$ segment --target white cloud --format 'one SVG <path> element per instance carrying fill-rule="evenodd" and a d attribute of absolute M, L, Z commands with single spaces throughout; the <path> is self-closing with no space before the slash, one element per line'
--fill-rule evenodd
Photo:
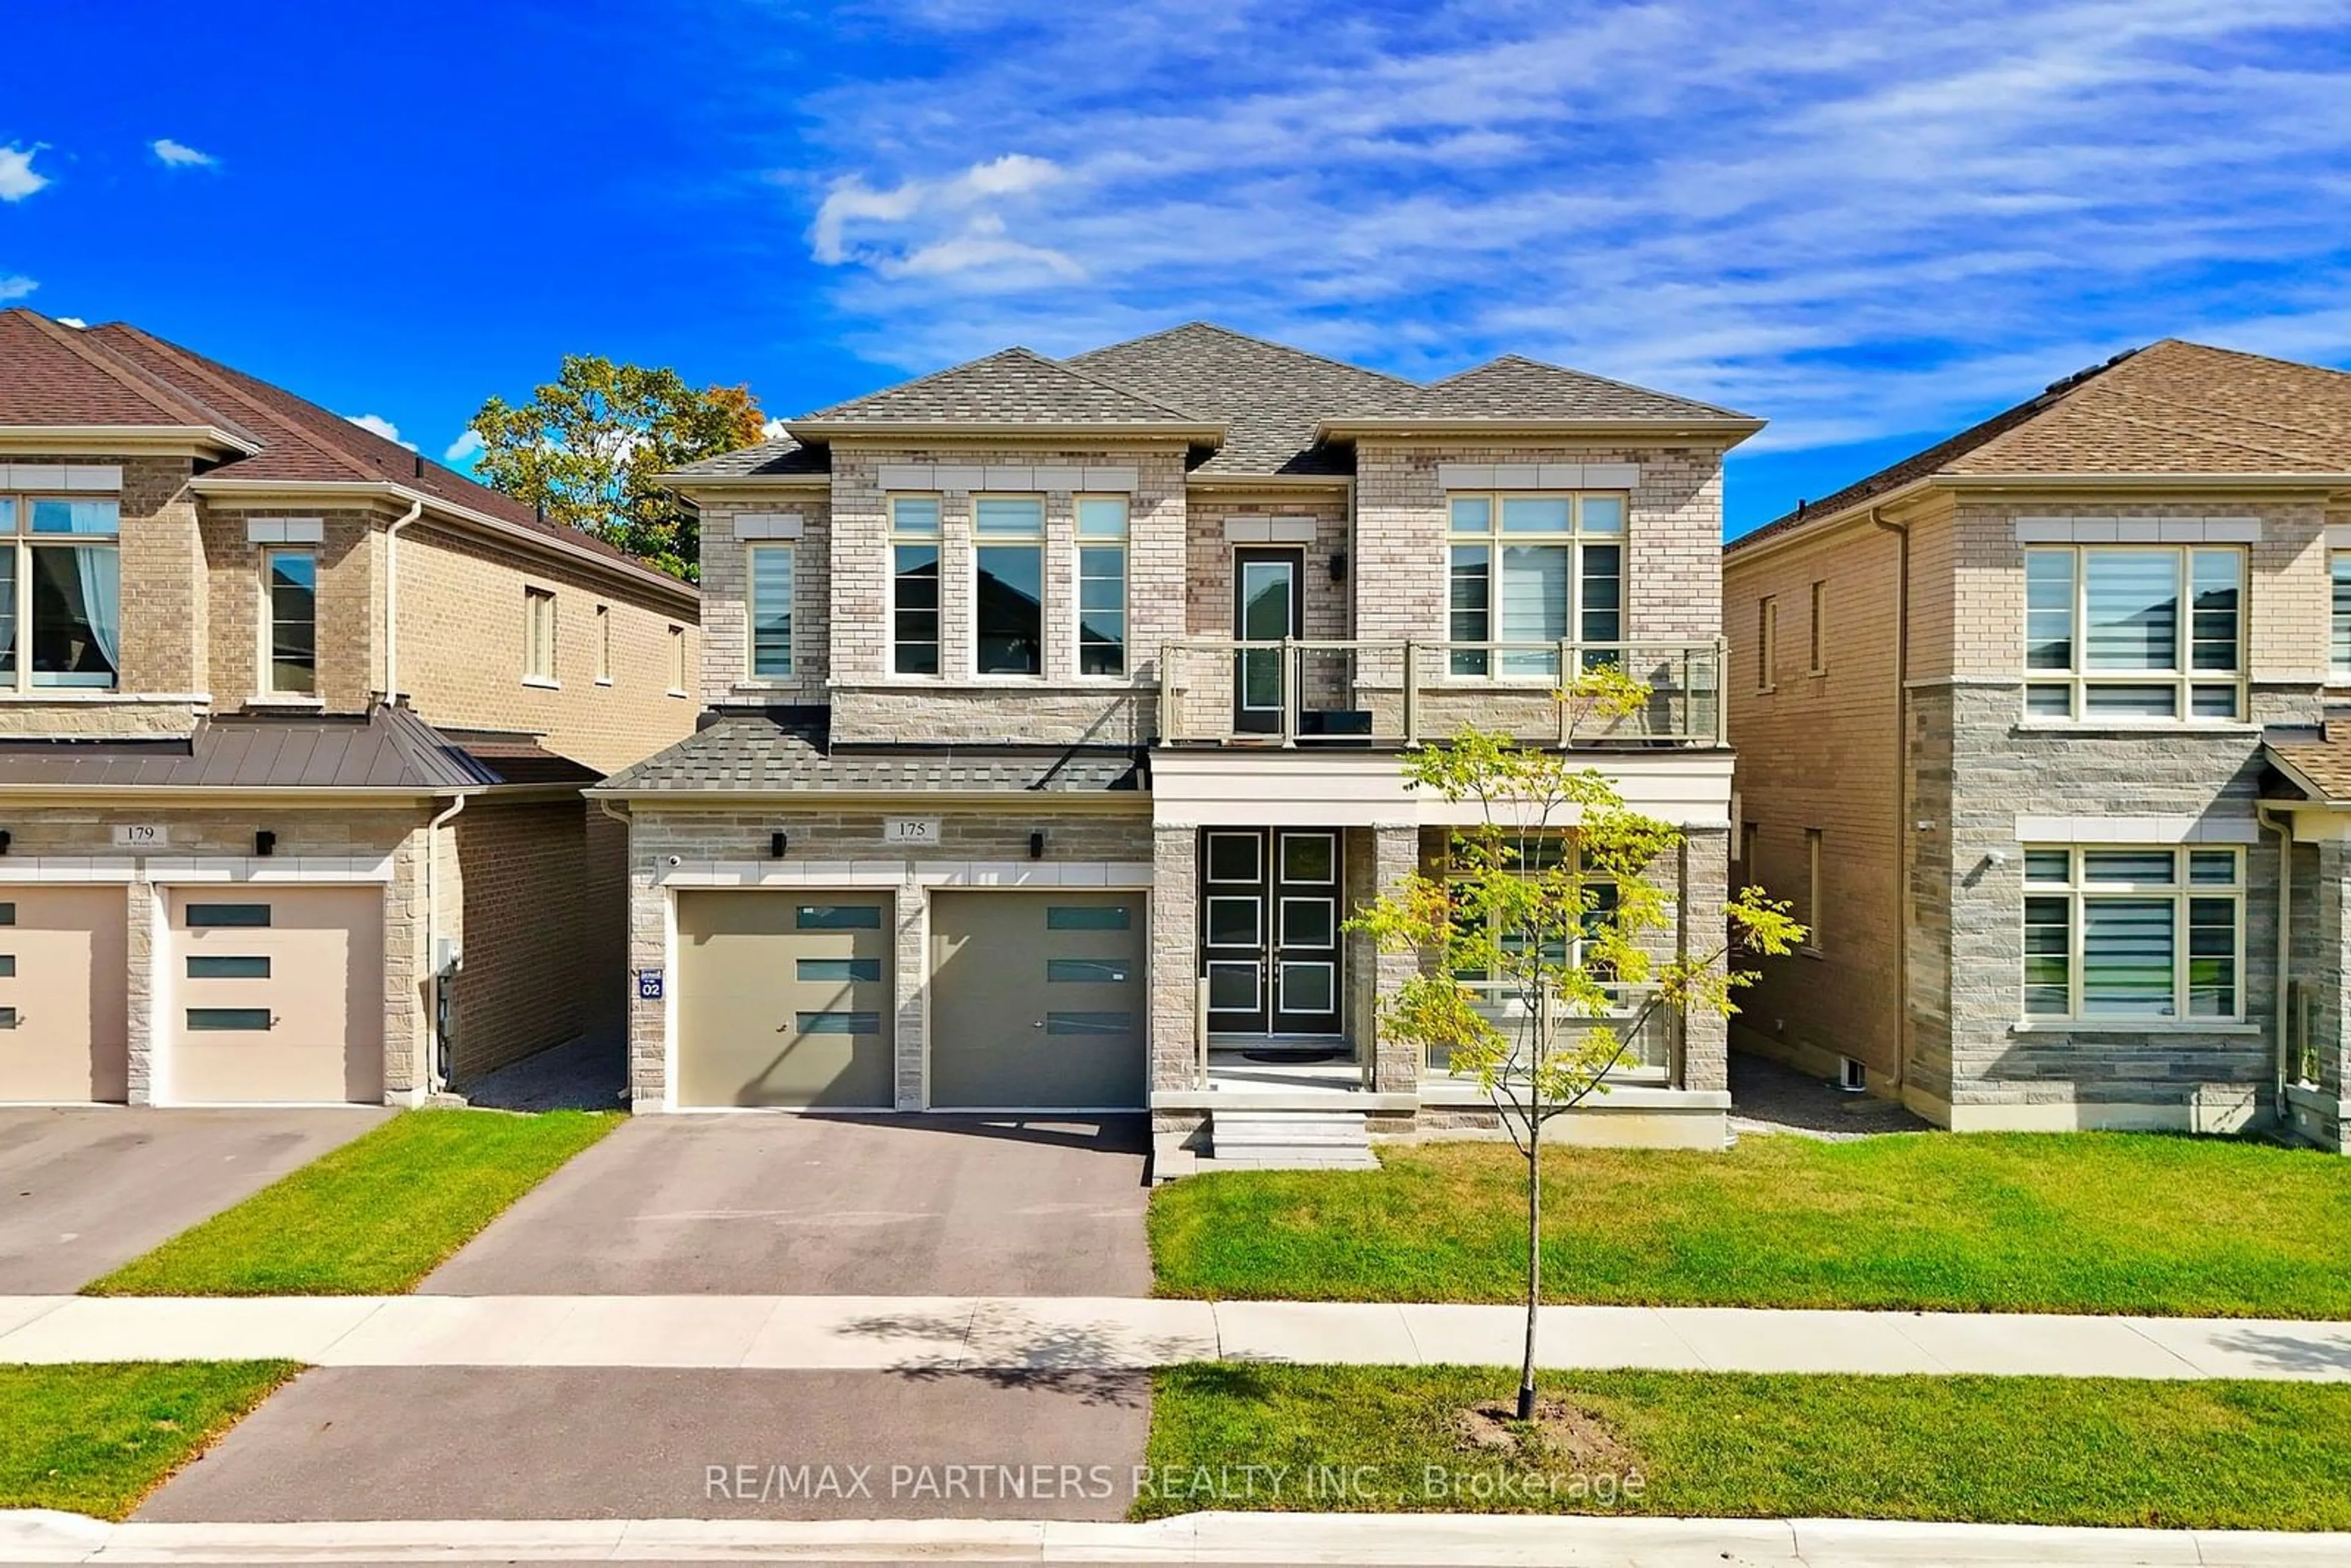
<path fill-rule="evenodd" d="M 1752 409 L 1776 421 L 1760 444 L 1810 445 L 1937 429 L 2138 342 L 2174 333 L 2322 358 L 2351 355 L 2351 60 L 2332 0 L 1902 0 L 1880 8 L 1804 0 L 1571 6 L 1482 0 L 1369 12 L 1299 38 L 1295 10 L 1267 0 L 1134 0 L 1111 11 L 1043 0 L 930 0 L 906 16 L 903 69 L 795 99 L 791 137 L 812 217 L 805 237 L 855 347 L 902 368 L 921 370 L 1019 341 L 1061 352 L 1202 315 L 1414 375 L 1443 372 L 1509 349 Z"/>
<path fill-rule="evenodd" d="M 789 434 L 788 422 L 782 418 L 771 417 L 764 421 L 761 430 L 761 440 L 771 441 L 780 439 Z"/>
<path fill-rule="evenodd" d="M 397 425 L 392 422 L 374 413 L 365 413 L 356 416 L 345 416 L 348 422 L 413 451 L 417 450 L 416 444 L 402 439 Z"/>
<path fill-rule="evenodd" d="M 473 429 L 467 428 L 444 449 L 444 461 L 452 464 L 465 463 L 484 450 L 483 440 Z"/>
<path fill-rule="evenodd" d="M 54 317 L 55 321 L 59 325 L 78 330 L 87 329 L 89 324 L 85 319 L 70 316 Z"/>
<path fill-rule="evenodd" d="M 10 276 L 0 276 L 0 303 L 20 299 L 33 293 L 38 287 L 37 280 L 19 275 Z"/>
<path fill-rule="evenodd" d="M 0 147 L 0 201 L 16 202 L 40 191 L 52 182 L 32 168 L 32 160 L 42 149 L 39 143 L 28 148 L 9 144 Z"/>
<path fill-rule="evenodd" d="M 218 168 L 218 158 L 170 138 L 162 138 L 150 142 L 151 150 L 164 166 L 175 168 Z"/>

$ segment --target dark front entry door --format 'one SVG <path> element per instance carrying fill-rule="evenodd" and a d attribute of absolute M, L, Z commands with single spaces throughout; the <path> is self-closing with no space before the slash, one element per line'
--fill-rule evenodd
<path fill-rule="evenodd" d="M 1201 925 L 1204 972 L 1209 985 L 1209 1026 L 1217 1032 L 1330 1035 L 1340 1031 L 1340 923 L 1343 883 L 1340 837 L 1334 829 L 1210 829 L 1204 831 Z"/>
<path fill-rule="evenodd" d="M 1234 634 L 1237 642 L 1270 643 L 1301 635 L 1303 617 L 1303 553 L 1294 549 L 1237 549 L 1234 553 Z M 1285 686 L 1290 677 L 1278 647 L 1242 650 L 1236 658 L 1234 728 L 1239 733 L 1278 733 L 1290 695 Z"/>

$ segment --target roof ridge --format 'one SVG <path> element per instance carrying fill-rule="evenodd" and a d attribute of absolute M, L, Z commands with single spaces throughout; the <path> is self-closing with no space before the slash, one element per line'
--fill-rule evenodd
<path fill-rule="evenodd" d="M 2173 336 L 2168 336 L 2157 340 L 2141 349 L 2129 351 L 2134 355 L 2161 347 L 2175 346 L 2301 371 L 2314 371 L 2325 375 L 2351 378 L 2351 371 L 2336 367 L 2291 360 L 2255 351 Z"/>
<path fill-rule="evenodd" d="M 1185 421 L 1200 422 L 1206 417 L 1198 412 L 1179 408 L 1119 382 L 1071 366 L 1068 362 L 1040 355 L 1033 355 L 1043 362 L 1076 379 L 1136 400 Z M 1019 350 L 1034 354 L 1032 350 Z"/>
<path fill-rule="evenodd" d="M 1213 321 L 1196 319 L 1158 330 L 1082 351 L 1076 359 L 1148 342 L 1194 329 L 1204 330 L 1254 346 L 1271 350 L 1389 382 L 1400 388 L 1417 389 L 1423 384 L 1387 371 L 1381 371 L 1257 334 L 1246 332 Z"/>
<path fill-rule="evenodd" d="M 130 335 L 239 402 L 299 444 L 319 452 L 361 478 L 376 477 L 357 458 L 325 443 L 312 439 L 291 420 L 219 373 L 222 369 L 196 353 L 127 322 L 113 323 L 111 329 Z"/>
<path fill-rule="evenodd" d="M 9 313 L 19 315 L 38 331 L 88 364 L 132 391 L 161 412 L 209 423 L 222 423 L 219 414 L 170 382 L 128 360 L 94 334 L 93 329 L 70 329 L 30 308 L 14 307 Z M 251 433 L 235 429 L 233 433 L 247 436 Z"/>

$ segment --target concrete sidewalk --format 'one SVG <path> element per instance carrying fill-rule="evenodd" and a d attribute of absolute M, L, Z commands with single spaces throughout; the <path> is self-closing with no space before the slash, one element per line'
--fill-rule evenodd
<path fill-rule="evenodd" d="M 1126 1298 L 599 1296 L 204 1298 L 0 1297 L 0 1364 L 131 1360 L 288 1358 L 319 1366 L 741 1367 L 806 1370 L 1126 1370 L 1205 1360 L 1386 1364 L 1516 1364 L 1523 1316 L 1512 1306 L 1191 1301 Z M 2351 1323 L 2070 1316 L 1561 1306 L 1544 1309 L 1541 1364 L 1552 1368 L 2023 1375 L 2351 1381 Z"/>
<path fill-rule="evenodd" d="M 1444 1563 L 1449 1568 L 1917 1568 L 1921 1564 L 2177 1564 L 2183 1568 L 2309 1568 L 2351 1561 L 2351 1536 L 2241 1531 L 2057 1529 L 1851 1521 L 1691 1520 L 1507 1516 L 1199 1513 L 1144 1524 L 950 1521 L 781 1522 L 708 1521 L 456 1521 L 281 1524 L 107 1524 L 74 1514 L 0 1512 L 0 1563 L 321 1563 L 751 1562 L 1318 1564 L 1383 1565 Z"/>

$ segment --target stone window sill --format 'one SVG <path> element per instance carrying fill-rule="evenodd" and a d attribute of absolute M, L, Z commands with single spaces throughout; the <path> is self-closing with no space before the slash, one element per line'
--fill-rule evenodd
<path fill-rule="evenodd" d="M 322 709 L 325 706 L 323 698 L 316 696 L 266 694 L 249 697 L 244 705 L 246 709 L 285 709 L 306 710 Z"/>
<path fill-rule="evenodd" d="M 2068 1020 L 2021 1021 L 2009 1026 L 2011 1034 L 2050 1035 L 2149 1035 L 2172 1036 L 2219 1035 L 2259 1035 L 2268 1032 L 2262 1024 L 2240 1020 L 2213 1020 L 2206 1023 L 2191 1020 L 2153 1020 L 2137 1022 Z"/>
<path fill-rule="evenodd" d="M 126 693 L 111 688 L 77 687 L 34 687 L 20 691 L 13 687 L 0 688 L 0 703 L 111 705 L 132 704 L 183 706 L 209 706 L 212 700 L 210 694 L 150 694 Z"/>
<path fill-rule="evenodd" d="M 2011 735 L 2064 735 L 2116 737 L 2176 737 L 2186 735 L 2203 737 L 2259 737 L 2263 734 L 2262 727 L 2233 720 L 2203 722 L 2168 720 L 2146 721 L 2021 721 L 2011 727 Z"/>
<path fill-rule="evenodd" d="M 608 676 L 597 677 L 593 684 L 600 687 L 611 687 L 614 684 L 612 678 Z"/>
<path fill-rule="evenodd" d="M 525 676 L 520 683 L 523 686 L 538 689 L 559 691 L 562 688 L 559 682 L 549 678 L 534 676 Z"/>

